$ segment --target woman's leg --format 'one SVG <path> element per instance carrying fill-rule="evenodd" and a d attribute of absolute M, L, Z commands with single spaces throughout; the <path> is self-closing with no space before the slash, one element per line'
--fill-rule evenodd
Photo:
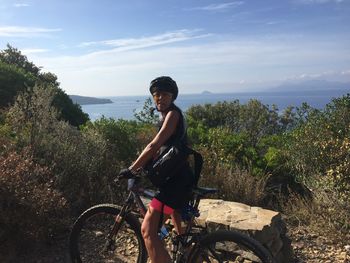
<path fill-rule="evenodd" d="M 150 258 L 152 263 L 167 263 L 171 262 L 171 259 L 166 249 L 165 249 L 163 241 L 159 239 L 158 233 L 158 229 L 160 217 L 161 213 L 157 211 L 153 208 L 149 207 L 142 224 L 141 229 L 142 234 L 148 254 Z"/>
<path fill-rule="evenodd" d="M 174 210 L 173 214 L 171 216 L 172 222 L 173 224 L 177 234 L 179 235 L 184 234 L 185 230 L 183 226 L 182 228 L 181 222 L 182 224 L 182 220 L 181 215 L 179 210 Z"/>

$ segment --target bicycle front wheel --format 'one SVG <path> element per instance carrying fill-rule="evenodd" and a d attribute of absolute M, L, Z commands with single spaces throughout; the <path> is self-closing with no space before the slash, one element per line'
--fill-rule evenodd
<path fill-rule="evenodd" d="M 147 261 L 147 255 L 144 243 L 141 235 L 140 226 L 138 219 L 130 214 L 126 215 L 125 219 L 116 235 L 114 236 L 110 234 L 120 209 L 116 206 L 111 204 L 102 204 L 90 208 L 81 214 L 74 224 L 71 233 L 69 243 L 70 255 L 73 262 L 96 263 L 133 262 L 142 263 Z"/>
<path fill-rule="evenodd" d="M 269 252 L 259 243 L 255 240 L 245 235 L 238 232 L 224 230 L 220 230 L 204 236 L 199 242 L 199 245 L 195 246 L 193 250 L 190 254 L 188 262 L 194 263 L 201 262 L 240 262 L 273 263 L 274 261 Z"/>

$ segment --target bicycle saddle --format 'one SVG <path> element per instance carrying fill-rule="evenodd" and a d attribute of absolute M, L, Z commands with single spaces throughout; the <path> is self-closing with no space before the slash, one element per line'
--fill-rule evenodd
<path fill-rule="evenodd" d="M 193 193 L 194 193 L 200 196 L 206 196 L 206 195 L 215 193 L 219 190 L 215 188 L 199 187 L 198 186 L 193 189 Z"/>

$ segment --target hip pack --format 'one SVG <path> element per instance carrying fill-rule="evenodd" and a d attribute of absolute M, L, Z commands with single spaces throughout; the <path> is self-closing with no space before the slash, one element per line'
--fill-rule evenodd
<path fill-rule="evenodd" d="M 158 157 L 149 164 L 146 168 L 146 172 L 148 177 L 154 186 L 161 187 L 181 169 L 187 162 L 189 154 L 187 147 L 179 144 L 175 144 L 164 149 Z"/>

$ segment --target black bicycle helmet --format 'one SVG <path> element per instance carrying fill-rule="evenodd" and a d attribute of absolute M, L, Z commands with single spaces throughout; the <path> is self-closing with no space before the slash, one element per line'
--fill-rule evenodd
<path fill-rule="evenodd" d="M 174 100 L 177 98 L 178 94 L 178 88 L 176 83 L 171 77 L 165 76 L 161 76 L 151 81 L 149 90 L 150 90 L 151 95 L 152 94 L 157 91 L 164 91 L 169 92 L 173 94 L 173 98 Z"/>

